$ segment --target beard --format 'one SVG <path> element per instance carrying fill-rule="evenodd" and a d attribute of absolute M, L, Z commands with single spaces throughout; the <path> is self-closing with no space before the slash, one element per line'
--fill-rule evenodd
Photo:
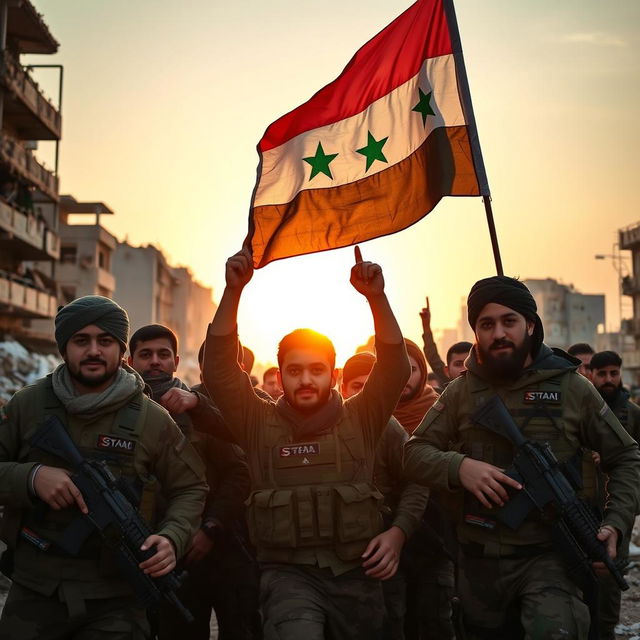
<path fill-rule="evenodd" d="M 115 377 L 120 367 L 120 361 L 114 367 L 110 368 L 104 359 L 87 359 L 80 362 L 78 366 L 72 365 L 67 361 L 67 365 L 71 378 L 80 384 L 86 387 L 91 388 L 99 387 L 111 379 Z M 88 376 L 82 373 L 81 366 L 91 363 L 99 363 L 105 366 L 105 370 L 103 374 Z"/>
<path fill-rule="evenodd" d="M 614 385 L 610 383 L 607 383 L 598 388 L 598 390 L 602 398 L 610 405 L 616 400 L 619 393 L 622 385 Z"/>
<path fill-rule="evenodd" d="M 285 398 L 291 407 L 303 414 L 310 414 L 314 413 L 322 407 L 328 401 L 331 391 L 331 387 L 323 390 L 313 385 L 297 387 L 293 392 L 284 391 Z M 298 391 L 311 390 L 317 393 L 315 402 L 310 405 L 305 403 L 299 404 L 296 397 Z"/>
<path fill-rule="evenodd" d="M 407 385 L 408 388 L 405 387 L 398 401 L 399 405 L 400 404 L 406 403 L 411 401 L 417 397 L 421 391 L 421 387 L 417 385 L 415 386 L 411 386 Z"/>
<path fill-rule="evenodd" d="M 508 340 L 504 339 L 494 341 L 487 350 L 483 349 L 478 343 L 476 347 L 479 361 L 488 378 L 493 381 L 500 382 L 506 382 L 514 380 L 518 377 L 524 366 L 525 361 L 531 352 L 532 337 L 526 332 L 523 341 L 519 346 Z M 500 347 L 512 347 L 511 353 L 496 355 L 495 352 Z"/>

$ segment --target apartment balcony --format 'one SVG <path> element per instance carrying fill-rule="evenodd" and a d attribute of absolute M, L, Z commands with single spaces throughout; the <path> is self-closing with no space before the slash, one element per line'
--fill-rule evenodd
<path fill-rule="evenodd" d="M 57 309 L 57 298 L 46 291 L 39 290 L 27 283 L 27 281 L 7 272 L 0 271 L 0 314 L 10 314 L 15 317 L 49 319 L 54 317 Z"/>
<path fill-rule="evenodd" d="M 640 352 L 636 350 L 637 351 L 623 351 L 622 356 L 624 369 L 640 369 Z"/>
<path fill-rule="evenodd" d="M 48 27 L 30 0 L 23 0 L 19 2 L 10 2 L 8 7 L 7 34 L 20 53 L 47 54 L 52 54 L 57 52 L 59 45 L 51 33 Z"/>
<path fill-rule="evenodd" d="M 116 283 L 115 278 L 111 272 L 97 266 L 97 283 L 99 287 L 103 290 L 111 292 L 109 298 L 115 293 Z"/>
<path fill-rule="evenodd" d="M 115 289 L 115 278 L 111 272 L 81 259 L 78 263 L 74 262 L 61 262 L 57 264 L 56 271 L 56 280 L 62 286 L 71 286 L 75 288 L 77 296 L 98 294 L 102 295 L 113 296 Z"/>
<path fill-rule="evenodd" d="M 640 248 L 640 222 L 636 222 L 624 228 L 619 230 L 619 246 L 621 250 L 631 250 Z"/>
<path fill-rule="evenodd" d="M 621 333 L 625 335 L 636 337 L 640 337 L 640 318 L 632 318 L 628 319 L 623 319 L 621 322 Z"/>
<path fill-rule="evenodd" d="M 59 235 L 55 232 L 49 229 L 47 229 L 45 233 L 45 252 L 55 260 L 59 260 L 60 256 L 60 240 Z"/>
<path fill-rule="evenodd" d="M 55 174 L 38 163 L 31 151 L 27 150 L 18 140 L 2 132 L 0 136 L 0 162 L 5 163 L 9 168 L 18 173 L 27 181 L 32 184 L 44 195 L 54 202 L 58 201 L 59 182 Z"/>
<path fill-rule="evenodd" d="M 27 140 L 58 140 L 61 136 L 61 114 L 41 92 L 38 85 L 11 54 L 6 50 L 0 53 L 0 83 L 4 90 L 4 101 L 3 106 L 5 122 L 9 123 L 20 139 Z"/>
<path fill-rule="evenodd" d="M 11 254 L 20 260 L 46 260 L 59 259 L 59 238 L 57 234 L 48 228 L 42 220 L 33 215 L 29 215 L 0 200 L 0 250 Z"/>
<path fill-rule="evenodd" d="M 621 278 L 621 287 L 623 295 L 633 296 L 640 293 L 640 283 L 638 278 L 628 275 Z"/>

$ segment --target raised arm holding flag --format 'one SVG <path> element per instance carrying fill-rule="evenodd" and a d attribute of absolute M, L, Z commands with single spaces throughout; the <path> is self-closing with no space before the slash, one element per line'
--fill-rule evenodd
<path fill-rule="evenodd" d="M 256 396 L 248 378 L 237 363 L 236 315 L 242 291 L 254 273 L 250 254 L 246 248 L 226 261 L 226 288 L 207 335 L 202 380 L 230 430 L 247 455 L 252 484 L 247 517 L 262 571 L 261 598 L 266 640 L 333 637 L 337 640 L 377 637 L 382 626 L 383 604 L 380 580 L 392 577 L 398 566 L 393 547 L 382 544 L 381 495 L 374 485 L 373 472 L 377 445 L 409 376 L 409 364 L 402 335 L 386 296 L 381 266 L 364 260 L 358 247 L 350 276 L 351 285 L 369 302 L 375 326 L 377 361 L 362 391 L 345 402 L 336 390 L 335 350 L 328 338 L 308 329 L 298 329 L 281 339 L 278 349 L 279 375 L 284 393 L 274 404 Z"/>

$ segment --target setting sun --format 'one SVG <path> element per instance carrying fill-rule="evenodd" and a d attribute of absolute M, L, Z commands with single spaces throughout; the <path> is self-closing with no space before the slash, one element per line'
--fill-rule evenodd
<path fill-rule="evenodd" d="M 373 323 L 367 302 L 349 283 L 350 270 L 353 263 L 353 248 L 319 255 L 301 257 L 271 264 L 263 270 L 256 271 L 253 278 L 244 291 L 239 314 L 239 335 L 258 356 L 258 360 L 275 363 L 278 342 L 287 333 L 297 328 L 311 328 L 328 336 L 335 345 L 337 356 L 337 366 L 341 367 L 344 362 L 373 332 Z M 274 287 L 265 287 L 262 283 L 267 273 L 270 281 L 279 283 Z M 363 250 L 365 260 L 375 258 L 367 255 L 366 245 Z"/>

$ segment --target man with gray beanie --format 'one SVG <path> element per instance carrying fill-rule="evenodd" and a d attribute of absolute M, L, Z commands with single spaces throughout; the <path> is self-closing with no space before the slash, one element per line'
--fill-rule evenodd
<path fill-rule="evenodd" d="M 517 491 L 528 490 L 503 472 L 512 465 L 515 450 L 507 439 L 471 421 L 474 411 L 498 394 L 527 440 L 548 444 L 561 465 L 572 466 L 581 477 L 581 496 L 594 506 L 596 501 L 595 472 L 591 451 L 598 451 L 609 479 L 609 495 L 598 538 L 604 542 L 611 557 L 615 557 L 621 534 L 630 526 L 635 515 L 640 472 L 638 447 L 591 384 L 576 371 L 579 362 L 560 350 L 550 348 L 543 343 L 544 333 L 534 298 L 522 281 L 499 275 L 480 280 L 472 288 L 468 298 L 468 320 L 475 334 L 475 344 L 466 362 L 467 372 L 453 380 L 420 424 L 405 449 L 405 472 L 412 480 L 448 492 L 448 511 L 456 527 L 460 550 L 458 583 L 468 638 L 491 638 L 586 639 L 589 632 L 589 611 L 582 601 L 582 594 L 552 539 L 553 515 L 533 509 L 517 530 L 510 529 L 499 520 L 500 509 Z M 596 572 L 606 571 L 603 565 L 595 565 Z"/>
<path fill-rule="evenodd" d="M 167 508 L 157 533 L 148 537 L 142 547 L 156 552 L 139 567 L 154 579 L 171 571 L 184 551 L 199 520 L 207 490 L 202 462 L 166 411 L 143 394 L 144 383 L 138 374 L 121 360 L 128 342 L 129 324 L 127 312 L 109 298 L 86 295 L 59 309 L 55 322 L 55 339 L 64 361 L 53 373 L 16 393 L 0 415 L 0 503 L 5 507 L 0 535 L 8 548 L 2 559 L 2 571 L 13 580 L 0 620 L 0 636 L 23 640 L 96 637 L 116 639 L 149 637 L 145 611 L 135 599 L 131 587 L 114 568 L 114 558 L 98 534 L 93 532 L 82 545 L 77 555 L 71 556 L 62 549 L 61 533 L 88 510 L 82 495 L 72 479 L 68 462 L 31 444 L 33 434 L 51 415 L 59 418 L 84 457 L 105 463 L 119 481 L 128 485 L 145 520 L 151 521 L 155 492 L 161 489 L 167 500 Z"/>

